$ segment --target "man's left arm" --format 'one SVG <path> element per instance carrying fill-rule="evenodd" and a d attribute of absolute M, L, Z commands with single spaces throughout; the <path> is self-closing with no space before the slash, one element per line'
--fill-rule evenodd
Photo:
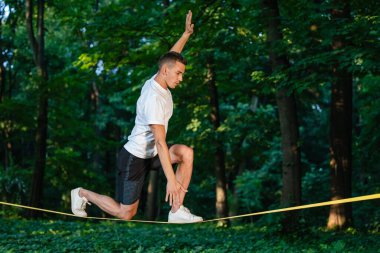
<path fill-rule="evenodd" d="M 181 37 L 180 38 L 174 45 L 170 50 L 176 52 L 181 53 L 184 47 L 194 30 L 194 24 L 192 24 L 192 13 L 189 9 L 189 11 L 186 17 L 185 30 Z"/>
<path fill-rule="evenodd" d="M 169 201 L 170 207 L 174 204 L 178 204 L 180 200 L 180 191 L 187 192 L 187 190 L 177 181 L 171 162 L 170 155 L 168 147 L 166 143 L 166 136 L 165 129 L 164 125 L 154 124 L 149 125 L 154 136 L 159 158 L 165 175 L 167 179 L 167 185 L 165 201 Z"/>

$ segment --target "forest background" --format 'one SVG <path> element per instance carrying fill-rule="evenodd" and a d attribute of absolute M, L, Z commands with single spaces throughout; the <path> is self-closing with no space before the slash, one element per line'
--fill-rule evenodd
<path fill-rule="evenodd" d="M 183 33 L 186 12 L 192 9 L 195 32 L 182 52 L 189 62 L 183 83 L 172 92 L 175 106 L 167 137 L 168 143 L 182 143 L 193 147 L 195 152 L 194 173 L 186 204 L 196 213 L 208 219 L 376 193 L 380 192 L 378 162 L 380 155 L 380 133 L 377 129 L 380 122 L 380 2 L 376 0 L 295 1 L 255 0 L 174 1 L 84 0 L 80 1 L 2 0 L 0 4 L 0 50 L 0 200 L 67 212 L 70 208 L 70 189 L 81 186 L 109 196 L 115 196 L 116 156 L 134 126 L 135 105 L 143 83 L 156 72 L 158 57 L 168 50 Z M 293 231 L 300 226 L 325 226 L 331 229 L 354 228 L 380 231 L 379 200 L 352 205 L 340 205 L 281 215 L 239 219 L 244 223 L 271 224 L 281 230 Z M 149 220 L 165 220 L 169 207 L 164 201 L 166 181 L 162 172 L 150 172 L 143 194 L 138 218 Z M 42 217 L 43 213 L 1 206 L 0 213 L 5 217 Z M 90 207 L 90 216 L 106 216 L 98 208 Z M 229 226 L 228 220 L 218 225 Z"/>

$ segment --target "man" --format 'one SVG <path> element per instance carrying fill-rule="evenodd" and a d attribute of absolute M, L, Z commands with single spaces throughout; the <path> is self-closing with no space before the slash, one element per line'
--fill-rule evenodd
<path fill-rule="evenodd" d="M 86 204 L 93 203 L 106 212 L 121 219 L 130 220 L 136 214 L 142 189 L 147 171 L 162 166 L 167 182 L 165 202 L 169 201 L 171 208 L 168 217 L 168 222 L 179 223 L 189 223 L 203 221 L 201 217 L 192 214 L 187 208 L 182 205 L 190 182 L 193 166 L 193 150 L 189 147 L 177 144 L 169 147 L 166 142 L 166 134 L 168 127 L 168 123 L 173 111 L 173 102 L 169 88 L 174 89 L 182 80 L 185 69 L 186 59 L 180 54 L 193 31 L 194 26 L 191 22 L 192 14 L 190 10 L 186 18 L 185 31 L 169 52 L 163 55 L 159 61 L 159 72 L 146 82 L 143 87 L 137 103 L 137 113 L 134 127 L 128 141 L 120 152 L 118 159 L 118 178 L 117 187 L 119 194 L 117 201 L 111 198 L 80 187 L 71 191 L 71 203 L 72 211 L 76 216 L 86 217 L 87 213 L 85 212 Z M 175 173 L 172 164 L 179 164 Z"/>

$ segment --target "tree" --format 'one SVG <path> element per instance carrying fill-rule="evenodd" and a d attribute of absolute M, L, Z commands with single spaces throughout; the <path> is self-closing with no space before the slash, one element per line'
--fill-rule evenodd
<path fill-rule="evenodd" d="M 30 199 L 30 205 L 36 207 L 41 207 L 42 203 L 44 184 L 44 174 L 46 163 L 46 149 L 48 129 L 48 89 L 47 85 L 48 79 L 48 74 L 45 56 L 45 27 L 44 22 L 45 0 L 37 0 L 37 37 L 35 37 L 33 22 L 33 12 L 34 6 L 32 0 L 26 0 L 25 4 L 26 10 L 26 26 L 34 61 L 37 68 L 38 77 L 37 78 L 39 94 L 37 124 L 37 128 L 35 138 L 36 143 L 35 150 L 35 165 L 33 175 Z M 30 216 L 34 217 L 40 214 L 32 210 L 29 214 Z"/>
<path fill-rule="evenodd" d="M 334 200 L 351 197 L 352 189 L 351 185 L 352 177 L 352 104 L 353 89 L 352 75 L 347 66 L 338 60 L 336 60 L 333 67 L 333 81 L 331 85 L 330 129 L 330 150 L 331 158 L 330 162 L 331 174 L 331 199 Z M 331 229 L 335 228 L 340 229 L 345 228 L 352 224 L 352 208 L 350 204 L 331 205 L 327 227 Z M 350 19 L 349 1 L 343 0 L 338 0 L 333 2 L 336 6 L 332 9 L 332 21 L 337 24 L 341 24 Z M 342 51 L 348 44 L 344 37 L 337 32 L 334 37 L 332 43 L 332 51 Z"/>
<path fill-rule="evenodd" d="M 301 201 L 301 184 L 300 161 L 300 153 L 298 141 L 298 123 L 295 96 L 293 91 L 288 88 L 285 84 L 280 84 L 281 86 L 277 87 L 276 98 L 278 109 L 281 133 L 282 167 L 282 179 L 283 185 L 281 201 L 282 206 L 289 206 L 300 205 Z M 290 65 L 288 60 L 284 52 L 279 51 L 280 45 L 283 38 L 281 31 L 280 14 L 277 0 L 264 0 L 263 4 L 267 11 L 267 40 L 269 48 L 269 55 L 272 75 L 275 75 L 281 71 L 285 71 Z M 284 230 L 290 230 L 294 229 L 297 222 L 297 216 L 294 211 L 286 216 L 284 220 Z"/>
<path fill-rule="evenodd" d="M 217 217 L 228 217 L 228 210 L 227 193 L 226 186 L 225 163 L 225 155 L 223 149 L 223 143 L 221 139 L 217 137 L 218 129 L 221 123 L 219 109 L 218 92 L 216 84 L 216 78 L 214 68 L 214 56 L 211 54 L 207 59 L 207 78 L 206 82 L 208 86 L 209 90 L 211 112 L 210 117 L 214 130 L 216 134 L 216 138 L 213 145 L 215 146 L 215 154 L 214 152 L 215 160 L 216 194 L 216 213 Z M 219 223 L 219 225 L 228 225 L 228 221 L 224 220 Z"/>

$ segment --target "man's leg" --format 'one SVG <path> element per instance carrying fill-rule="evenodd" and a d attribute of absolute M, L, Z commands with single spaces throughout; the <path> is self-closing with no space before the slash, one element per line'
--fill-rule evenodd
<path fill-rule="evenodd" d="M 171 159 L 172 164 L 177 163 L 178 165 L 175 175 L 178 182 L 187 190 L 192 176 L 194 154 L 193 149 L 185 145 L 177 144 L 170 147 L 169 151 Z M 172 208 L 172 212 L 176 212 L 183 203 L 186 193 L 182 191 L 180 193 L 180 200 L 179 204 L 173 204 Z"/>
<path fill-rule="evenodd" d="M 128 220 L 132 219 L 137 212 L 138 204 L 139 204 L 139 200 L 138 200 L 134 203 L 130 205 L 124 205 L 115 201 L 115 200 L 107 196 L 98 194 L 94 192 L 81 188 L 79 191 L 79 196 L 81 197 L 85 197 L 89 202 L 94 204 L 98 206 L 100 209 L 109 214 L 118 218 Z"/>
<path fill-rule="evenodd" d="M 143 186 L 145 173 L 146 160 L 135 157 L 123 148 L 120 152 L 118 158 L 117 192 L 119 193 L 117 201 L 107 196 L 99 194 L 83 188 L 79 188 L 72 190 L 72 210 L 75 215 L 84 217 L 87 216 L 85 209 L 86 202 L 94 203 L 96 205 L 105 212 L 121 219 L 130 220 L 137 212 L 141 190 Z"/>
<path fill-rule="evenodd" d="M 182 185 L 184 189 L 188 189 L 190 182 L 192 174 L 193 168 L 193 157 L 194 159 L 193 149 L 184 145 L 174 145 L 170 147 L 169 151 L 171 158 L 171 163 L 177 163 L 178 165 L 175 175 L 178 182 Z M 200 222 L 204 219 L 202 217 L 192 214 L 189 209 L 188 209 L 182 205 L 186 194 L 186 192 L 180 191 L 180 203 L 176 204 L 173 204 L 168 216 L 168 221 L 172 223 L 187 223 Z"/>

